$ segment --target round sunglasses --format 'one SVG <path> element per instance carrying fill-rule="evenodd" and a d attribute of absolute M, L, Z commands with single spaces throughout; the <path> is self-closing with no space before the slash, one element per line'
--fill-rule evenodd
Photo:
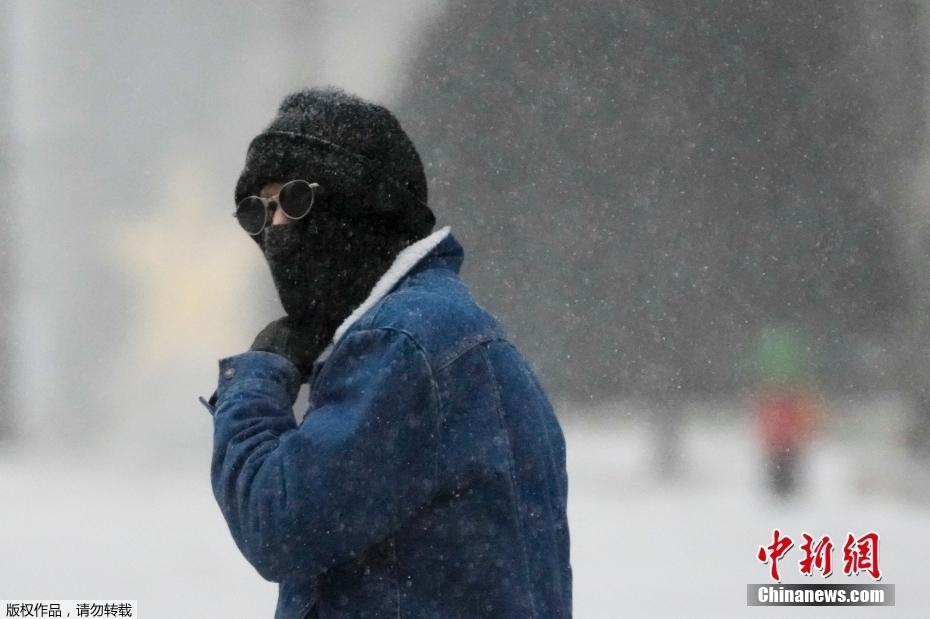
<path fill-rule="evenodd" d="M 310 211 L 315 201 L 317 194 L 322 192 L 320 184 L 298 179 L 290 181 L 284 184 L 276 195 L 266 198 L 257 195 L 247 196 L 238 203 L 234 215 L 242 228 L 250 235 L 254 236 L 259 234 L 269 225 L 272 220 L 274 208 L 280 208 L 287 218 L 297 220 L 304 218 Z"/>

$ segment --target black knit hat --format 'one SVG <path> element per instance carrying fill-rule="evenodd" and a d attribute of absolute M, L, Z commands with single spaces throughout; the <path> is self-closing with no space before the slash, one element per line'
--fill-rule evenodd
<path fill-rule="evenodd" d="M 384 107 L 371 103 L 332 87 L 296 91 L 284 98 L 273 121 L 249 145 L 245 166 L 238 180 L 235 191 L 236 204 L 248 195 L 257 195 L 265 184 L 301 178 L 320 183 L 331 193 L 336 193 L 346 198 L 342 207 L 351 210 L 351 215 L 387 215 L 394 218 L 397 226 L 416 240 L 429 233 L 436 220 L 427 203 L 427 184 L 419 154 L 394 115 Z"/>

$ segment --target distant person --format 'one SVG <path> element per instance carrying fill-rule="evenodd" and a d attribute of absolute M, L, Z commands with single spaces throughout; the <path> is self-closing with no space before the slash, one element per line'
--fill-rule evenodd
<path fill-rule="evenodd" d="M 767 327 L 762 331 L 757 352 L 759 376 L 756 388 L 755 401 L 758 413 L 759 434 L 765 454 L 766 475 L 770 489 L 777 496 L 786 497 L 796 493 L 808 446 L 823 414 L 821 400 L 808 367 L 806 350 L 799 334 L 790 329 L 782 327 Z"/>
<path fill-rule="evenodd" d="M 571 601 L 565 448 L 561 427 L 536 376 L 495 319 L 476 302 L 458 275 L 465 253 L 448 226 L 434 232 L 423 167 L 414 146 L 390 111 L 333 88 L 300 91 L 285 97 L 272 123 L 251 142 L 235 194 L 237 220 L 262 250 L 286 314 L 259 332 L 249 351 L 219 361 L 219 387 L 207 404 L 215 420 L 211 478 L 214 494 L 239 549 L 264 579 L 280 583 L 275 618 L 570 617 Z M 302 382 L 310 383 L 309 409 L 299 425 L 292 408 Z"/>

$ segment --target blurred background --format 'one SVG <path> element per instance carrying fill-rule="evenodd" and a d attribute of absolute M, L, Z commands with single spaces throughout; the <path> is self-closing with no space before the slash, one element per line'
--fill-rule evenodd
<path fill-rule="evenodd" d="M 769 577 L 755 554 L 777 527 L 798 541 L 781 565 L 785 582 L 799 582 L 800 536 L 881 533 L 883 582 L 897 585 L 896 616 L 920 616 L 930 601 L 923 577 L 930 538 L 930 162 L 928 92 L 930 4 L 922 0 L 890 2 L 595 0 L 579 6 L 549 0 L 462 2 L 457 0 L 202 2 L 67 2 L 7 0 L 0 6 L 0 245 L 0 598 L 138 599 L 143 617 L 271 616 L 277 591 L 239 556 L 209 489 L 212 420 L 195 398 L 213 393 L 217 359 L 245 350 L 260 327 L 281 313 L 262 256 L 233 220 L 233 190 L 249 140 L 270 121 L 282 96 L 300 87 L 333 84 L 391 107 L 415 142 L 425 163 L 437 228 L 448 223 L 466 250 L 462 276 L 479 302 L 502 320 L 553 399 L 567 437 L 575 616 L 738 616 L 745 613 L 745 585 Z M 831 584 L 862 580 L 835 572 Z"/>

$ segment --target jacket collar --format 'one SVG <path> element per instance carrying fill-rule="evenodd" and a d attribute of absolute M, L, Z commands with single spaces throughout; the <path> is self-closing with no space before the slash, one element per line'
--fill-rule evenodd
<path fill-rule="evenodd" d="M 334 347 L 351 326 L 393 289 L 405 276 L 412 275 L 428 268 L 446 268 L 458 273 L 464 258 L 463 248 L 451 233 L 451 227 L 447 225 L 401 250 L 397 255 L 389 268 L 378 280 L 365 300 L 339 325 L 334 334 L 333 339 L 320 354 L 314 364 L 315 366 L 326 360 Z"/>

